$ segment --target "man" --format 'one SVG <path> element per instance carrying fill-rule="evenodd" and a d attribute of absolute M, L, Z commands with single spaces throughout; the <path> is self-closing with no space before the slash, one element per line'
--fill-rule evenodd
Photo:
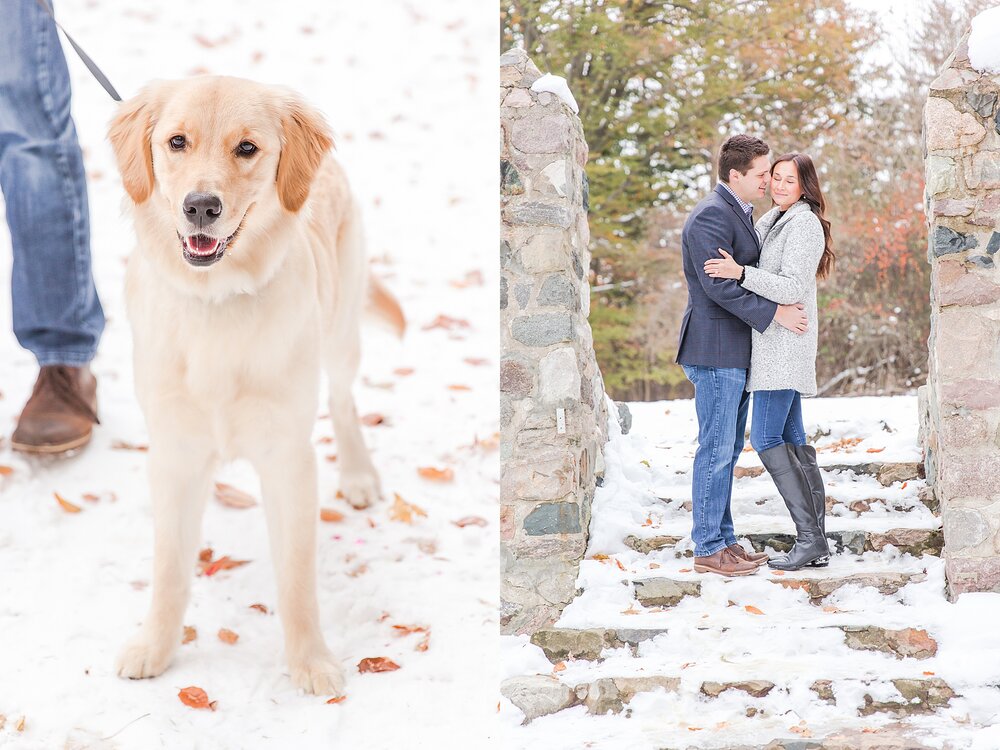
<path fill-rule="evenodd" d="M 685 223 L 682 235 L 682 260 L 689 296 L 681 327 L 677 361 L 695 388 L 695 404 L 699 427 L 698 447 L 694 458 L 692 492 L 695 571 L 731 576 L 752 574 L 768 559 L 765 553 L 749 554 L 736 540 L 731 510 L 733 471 L 742 451 L 750 395 L 745 390 L 751 347 L 751 328 L 762 332 L 774 321 L 798 334 L 805 332 L 806 318 L 802 305 L 782 306 L 744 290 L 736 280 L 712 279 L 702 270 L 706 260 L 719 257 L 720 248 L 731 254 L 742 265 L 757 265 L 761 246 L 753 224 L 751 201 L 764 197 L 770 174 L 769 147 L 761 139 L 739 134 L 728 139 L 721 147 L 718 172 L 719 182 L 712 193 L 697 205 Z"/>
<path fill-rule="evenodd" d="M 12 295 L 13 329 L 19 343 L 33 353 L 41 369 L 32 393 L 21 414 L 11 440 L 14 450 L 55 455 L 79 448 L 89 442 L 93 424 L 97 422 L 96 381 L 89 369 L 106 321 L 92 278 L 89 239 L 89 212 L 82 154 L 70 114 L 70 80 L 54 22 L 35 0 L 18 0 L 6 6 L 0 30 L 0 180 L 13 247 Z"/>

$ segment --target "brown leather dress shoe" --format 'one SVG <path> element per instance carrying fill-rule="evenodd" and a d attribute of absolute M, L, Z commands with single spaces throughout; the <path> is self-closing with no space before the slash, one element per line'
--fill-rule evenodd
<path fill-rule="evenodd" d="M 62 365 L 49 365 L 41 368 L 32 393 L 21 414 L 11 439 L 12 447 L 16 450 L 29 453 L 53 455 L 67 452 L 84 446 L 91 438 L 93 424 L 98 423 L 96 396 L 96 379 L 87 367 L 74 367 Z"/>
<path fill-rule="evenodd" d="M 694 558 L 694 571 L 701 573 L 714 573 L 729 577 L 750 575 L 758 571 L 758 565 L 738 557 L 731 549 L 727 547 L 710 556 Z"/>
<path fill-rule="evenodd" d="M 742 559 L 753 563 L 759 566 L 767 562 L 769 558 L 767 553 L 748 552 L 741 544 L 736 543 L 728 547 L 736 556 Z"/>

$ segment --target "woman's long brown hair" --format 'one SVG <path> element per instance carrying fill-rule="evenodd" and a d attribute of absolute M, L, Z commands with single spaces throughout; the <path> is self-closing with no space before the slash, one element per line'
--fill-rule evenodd
<path fill-rule="evenodd" d="M 825 241 L 824 251 L 817 268 L 817 278 L 827 278 L 832 270 L 836 259 L 833 247 L 830 222 L 825 218 L 826 203 L 820 185 L 817 173 L 811 158 L 805 153 L 789 153 L 778 157 L 772 165 L 771 172 L 773 177 L 774 168 L 780 163 L 790 161 L 794 163 L 798 173 L 799 183 L 803 193 L 802 199 L 806 201 L 815 215 L 819 218 L 823 230 Z"/>

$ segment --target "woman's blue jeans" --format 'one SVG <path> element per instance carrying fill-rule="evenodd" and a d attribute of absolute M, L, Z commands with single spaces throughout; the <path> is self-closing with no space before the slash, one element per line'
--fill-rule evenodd
<path fill-rule="evenodd" d="M 70 112 L 71 91 L 68 70 L 53 20 L 32 0 L 19 0 L 4 4 L 0 33 L 0 180 L 13 247 L 12 290 L 12 316 L 15 336 L 21 345 L 34 354 L 40 365 L 82 365 L 94 358 L 105 321 L 91 271 L 89 211 L 83 158 Z"/>
<path fill-rule="evenodd" d="M 805 445 L 807 441 L 804 428 L 801 407 L 801 396 L 796 390 L 765 390 L 753 392 L 753 404 L 751 420 L 750 442 L 755 451 L 759 453 L 786 443 L 796 445 Z"/>

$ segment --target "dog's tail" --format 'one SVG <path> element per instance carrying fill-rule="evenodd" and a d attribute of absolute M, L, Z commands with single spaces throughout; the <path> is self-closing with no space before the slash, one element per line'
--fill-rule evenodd
<path fill-rule="evenodd" d="M 374 274 L 369 273 L 368 284 L 368 290 L 367 311 L 383 321 L 389 324 L 399 338 L 403 337 L 406 327 L 406 320 L 402 309 L 397 299 L 382 283 Z"/>

